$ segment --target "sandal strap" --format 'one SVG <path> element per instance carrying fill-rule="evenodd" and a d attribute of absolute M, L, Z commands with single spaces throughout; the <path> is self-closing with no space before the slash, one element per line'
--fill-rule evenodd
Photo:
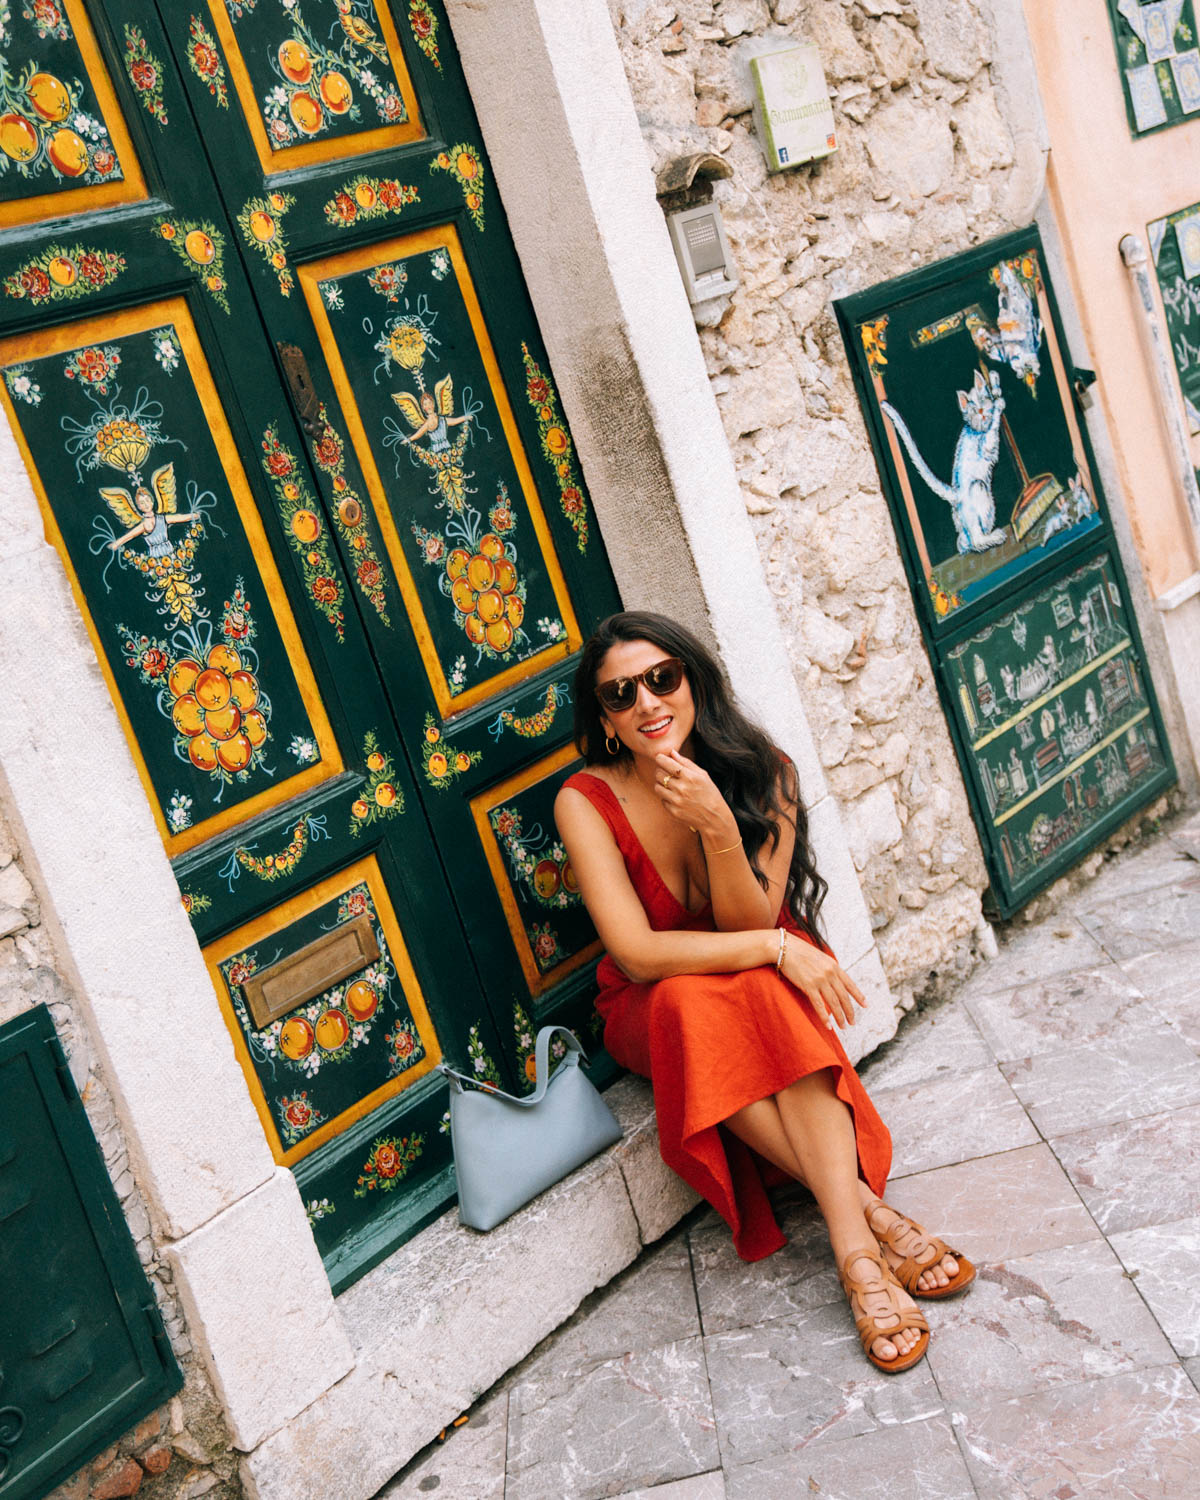
<path fill-rule="evenodd" d="M 922 1225 L 876 1198 L 864 1211 L 870 1231 L 900 1258 L 899 1265 L 889 1267 L 892 1274 L 904 1289 L 912 1293 L 922 1275 L 948 1254 L 960 1259 L 960 1253 L 951 1249 L 939 1237 L 929 1234 Z M 896 1217 L 886 1229 L 877 1228 L 872 1217 L 876 1210 L 882 1207 Z M 911 1242 L 912 1234 L 916 1234 L 916 1243 Z M 901 1242 L 906 1242 L 906 1249 Z"/>
<path fill-rule="evenodd" d="M 864 1352 L 879 1338 L 889 1339 L 909 1329 L 928 1332 L 929 1325 L 923 1312 L 917 1307 L 904 1307 L 899 1300 L 900 1288 L 881 1253 L 866 1251 L 854 1251 L 845 1257 L 838 1272 L 855 1318 L 855 1324 Z M 886 1312 L 875 1314 L 867 1311 L 864 1298 L 883 1293 L 888 1297 L 889 1307 Z M 864 1278 L 849 1275 L 849 1267 L 865 1261 L 873 1263 L 875 1269 Z"/>

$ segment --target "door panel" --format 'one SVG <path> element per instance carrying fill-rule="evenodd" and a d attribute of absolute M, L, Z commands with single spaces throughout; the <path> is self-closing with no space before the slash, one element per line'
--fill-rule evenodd
<path fill-rule="evenodd" d="M 479 837 L 503 908 L 507 926 L 531 995 L 540 996 L 601 951 L 555 826 L 552 806 L 564 775 L 582 767 L 572 745 L 568 745 L 472 799 L 471 807 Z"/>
<path fill-rule="evenodd" d="M 56 326 L 0 343 L 6 385 L 1 395 L 38 491 L 51 537 L 69 563 L 72 581 L 170 855 L 184 851 L 342 772 L 342 762 L 189 312 L 182 299 L 172 297 L 109 316 Z"/>
<path fill-rule="evenodd" d="M 110 79 L 81 0 L 55 0 L 22 7 L 14 18 L 12 0 L 4 0 L 0 16 L 0 228 L 32 223 L 45 218 L 81 213 L 146 198 L 146 185 Z M 60 287 L 70 287 L 68 267 L 55 265 L 49 273 Z"/>
<path fill-rule="evenodd" d="M 370 0 L 291 0 L 263 0 L 226 6 L 221 0 L 209 0 L 209 10 L 229 68 L 233 89 L 264 172 L 276 172 L 399 146 L 423 135 L 415 94 L 390 13 Z"/>
<path fill-rule="evenodd" d="M 255 145 L 252 118 L 216 108 L 202 79 L 189 77 L 194 104 L 272 341 L 311 388 L 314 421 L 307 445 L 420 798 L 472 949 L 496 1033 L 507 1039 L 496 1065 L 521 1075 L 524 1058 L 514 1036 L 549 1016 L 586 1029 L 592 1021 L 589 961 L 596 941 L 577 893 L 561 882 L 549 897 L 513 869 L 517 842 L 499 843 L 490 821 L 515 796 L 526 828 L 553 846 L 552 794 L 572 757 L 569 685 L 581 640 L 598 618 L 619 606 L 461 74 L 439 6 L 390 6 L 422 129 L 385 155 L 371 149 L 366 131 L 338 133 L 338 157 L 306 157 L 304 171 L 279 173 Z M 300 0 L 310 36 L 339 38 L 348 12 L 381 35 L 384 0 Z M 258 58 L 269 69 L 290 26 L 280 23 L 279 0 L 260 0 Z M 247 55 L 250 17 L 229 2 L 222 37 Z M 169 22 L 177 49 L 184 28 Z"/>
<path fill-rule="evenodd" d="M 8 194 L 22 228 L 0 235 L 0 398 L 19 435 L 148 793 L 269 1143 L 295 1172 L 335 1288 L 352 1280 L 446 1206 L 454 1191 L 440 1057 L 506 1088 L 527 1084 L 535 1024 L 548 1017 L 591 1026 L 593 934 L 552 831 L 551 798 L 569 764 L 572 660 L 587 629 L 618 604 L 446 25 L 435 0 L 228 0 L 192 10 L 140 0 L 70 0 L 72 79 L 88 77 L 115 156 L 108 187 L 43 170 L 55 219 L 30 195 Z M 32 79 L 44 54 L 42 39 L 2 26 L 10 76 Z M 94 212 L 113 185 L 134 197 L 118 213 Z"/>
<path fill-rule="evenodd" d="M 370 855 L 258 917 L 209 948 L 206 953 L 235 1048 L 276 1160 L 290 1167 L 358 1120 L 429 1073 L 442 1056 L 423 994 L 407 950 L 376 859 Z M 245 993 L 247 981 L 289 955 L 308 949 L 311 955 L 300 974 L 283 976 L 293 988 L 315 972 L 320 985 L 321 944 L 365 917 L 377 952 L 343 980 L 294 1005 L 289 1004 L 265 1026 L 251 1012 Z"/>
<path fill-rule="evenodd" d="M 578 649 L 581 637 L 457 235 L 452 227 L 436 227 L 301 266 L 299 277 L 418 641 L 439 713 L 444 717 L 483 702 Z"/>

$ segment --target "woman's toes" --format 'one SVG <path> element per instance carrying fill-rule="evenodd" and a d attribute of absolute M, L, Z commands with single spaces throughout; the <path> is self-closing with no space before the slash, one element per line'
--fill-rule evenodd
<path fill-rule="evenodd" d="M 901 1352 L 895 1343 L 889 1339 L 882 1338 L 875 1341 L 872 1347 L 877 1358 L 889 1362 L 899 1357 Z"/>

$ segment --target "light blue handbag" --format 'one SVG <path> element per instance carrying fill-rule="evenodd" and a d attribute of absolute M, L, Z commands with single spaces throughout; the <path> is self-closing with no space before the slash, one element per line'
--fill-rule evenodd
<path fill-rule="evenodd" d="M 622 1130 L 609 1107 L 578 1065 L 585 1056 L 577 1038 L 566 1028 L 551 1025 L 539 1029 L 535 1045 L 537 1087 L 529 1096 L 515 1097 L 497 1089 L 478 1087 L 478 1081 L 441 1064 L 438 1069 L 449 1078 L 451 1135 L 458 1185 L 460 1222 L 487 1231 L 621 1137 Z M 550 1077 L 549 1043 L 556 1032 L 567 1041 L 567 1053 Z"/>

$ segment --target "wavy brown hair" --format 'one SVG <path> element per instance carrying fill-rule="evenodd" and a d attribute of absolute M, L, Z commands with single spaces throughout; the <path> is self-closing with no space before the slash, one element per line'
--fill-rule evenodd
<path fill-rule="evenodd" d="M 610 648 L 616 643 L 645 640 L 684 662 L 694 701 L 693 756 L 711 779 L 734 814 L 752 870 L 764 889 L 768 882 L 759 862 L 764 847 L 777 848 L 782 823 L 794 821 L 785 801 L 794 801 L 795 842 L 784 900 L 795 919 L 813 938 L 819 938 L 819 912 L 829 886 L 816 869 L 808 837 L 808 819 L 793 766 L 766 734 L 740 710 L 719 661 L 695 635 L 669 618 L 651 612 L 625 611 L 603 620 L 583 647 L 575 679 L 574 706 L 574 739 L 587 764 L 618 764 L 633 757 L 623 744 L 616 756 L 608 754 L 600 704 L 595 692 L 598 673 Z"/>

